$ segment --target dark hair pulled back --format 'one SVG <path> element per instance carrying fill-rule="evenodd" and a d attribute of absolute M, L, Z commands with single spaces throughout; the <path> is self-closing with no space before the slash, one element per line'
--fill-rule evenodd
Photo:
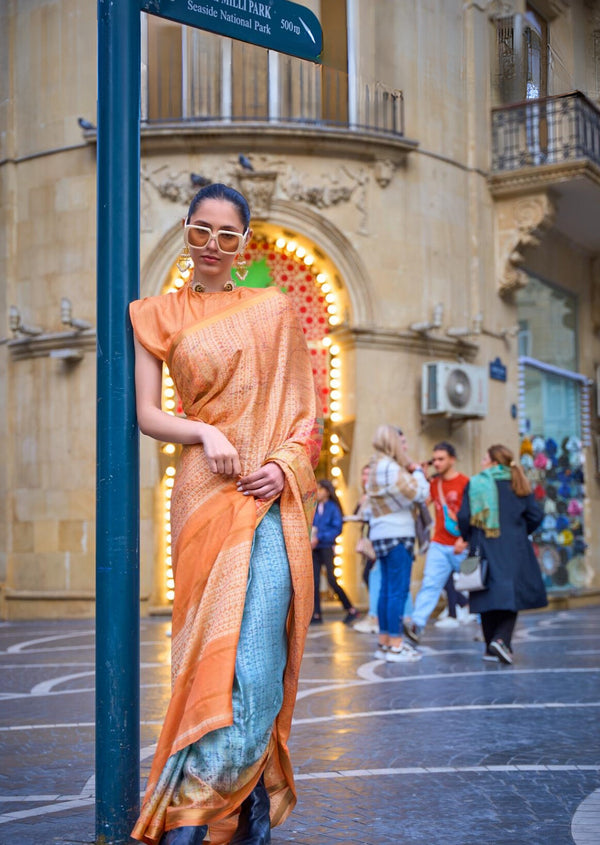
<path fill-rule="evenodd" d="M 193 197 L 188 211 L 187 220 L 189 220 L 191 216 L 196 210 L 200 203 L 206 199 L 221 199 L 230 202 L 237 210 L 243 223 L 244 231 L 248 228 L 251 216 L 248 204 L 244 196 L 239 192 L 233 188 L 222 183 L 212 183 L 200 189 L 197 194 Z"/>
<path fill-rule="evenodd" d="M 321 479 L 316 483 L 328 492 L 330 500 L 334 502 L 339 509 L 343 516 L 343 509 L 335 488 L 332 482 L 327 479 Z"/>
<path fill-rule="evenodd" d="M 501 444 L 494 444 L 488 448 L 488 454 L 491 460 L 501 466 L 509 468 L 511 473 L 511 485 L 513 490 L 517 496 L 522 497 L 529 495 L 531 491 L 531 485 L 524 472 L 521 465 L 515 459 L 514 455 L 509 448 Z"/>

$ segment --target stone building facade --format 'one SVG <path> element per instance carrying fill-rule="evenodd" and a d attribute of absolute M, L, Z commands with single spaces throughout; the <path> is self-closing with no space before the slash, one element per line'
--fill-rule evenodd
<path fill-rule="evenodd" d="M 181 248 L 181 220 L 198 185 L 205 180 L 230 182 L 248 195 L 254 215 L 249 284 L 278 284 L 294 297 L 304 321 L 326 417 L 326 441 L 319 472 L 333 476 L 348 512 L 357 500 L 360 468 L 370 456 L 372 433 L 382 420 L 403 426 L 415 459 L 426 459 L 434 442 L 449 438 L 458 446 L 463 472 L 476 472 L 487 445 L 501 441 L 521 454 L 547 518 L 535 541 L 547 584 L 557 598 L 592 597 L 600 586 L 600 505 L 596 373 L 600 358 L 600 3 L 583 0 L 468 2 L 457 0 L 305 0 L 322 22 L 325 43 L 322 66 L 143 15 L 141 173 L 141 295 L 156 295 L 185 283 L 175 264 Z M 4 0 L 0 5 L 0 337 L 0 584 L 0 612 L 5 619 L 94 613 L 96 208 L 96 6 L 71 0 Z M 143 610 L 168 607 L 171 593 L 168 504 L 178 449 L 141 438 L 141 594 Z M 364 600 L 350 525 L 336 550 L 343 581 L 355 601 Z M 177 398 L 165 372 L 165 407 L 177 413 Z M 423 408 L 424 364 L 435 364 L 425 374 L 429 407 Z M 239 153 L 251 161 L 252 171 L 240 165 Z"/>

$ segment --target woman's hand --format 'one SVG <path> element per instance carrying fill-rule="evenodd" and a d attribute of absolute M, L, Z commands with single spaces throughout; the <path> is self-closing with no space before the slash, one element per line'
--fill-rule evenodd
<path fill-rule="evenodd" d="M 222 432 L 213 426 L 201 422 L 200 436 L 208 462 L 210 468 L 213 473 L 228 476 L 239 476 L 241 472 L 241 464 L 237 450 L 232 445 Z"/>
<path fill-rule="evenodd" d="M 255 498 L 265 500 L 274 498 L 280 495 L 284 486 L 285 477 L 281 468 L 276 463 L 270 462 L 264 465 L 254 472 L 238 480 L 237 486 L 238 490 L 246 495 L 251 495 Z"/>

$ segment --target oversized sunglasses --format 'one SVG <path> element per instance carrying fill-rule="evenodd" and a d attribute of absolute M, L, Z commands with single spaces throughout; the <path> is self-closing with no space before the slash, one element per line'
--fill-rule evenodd
<path fill-rule="evenodd" d="M 227 254 L 233 254 L 240 251 L 243 247 L 247 234 L 247 230 L 243 234 L 229 230 L 219 230 L 215 232 L 210 228 L 205 226 L 186 224 L 184 228 L 184 239 L 187 246 L 193 248 L 205 248 L 213 237 L 220 251 Z"/>

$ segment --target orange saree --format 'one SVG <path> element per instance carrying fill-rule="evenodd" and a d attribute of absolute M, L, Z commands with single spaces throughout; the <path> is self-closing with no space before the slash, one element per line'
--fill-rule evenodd
<path fill-rule="evenodd" d="M 271 460 L 284 470 L 285 484 L 280 500 L 281 522 L 292 582 L 292 597 L 287 620 L 287 661 L 283 681 L 283 702 L 266 752 L 240 786 L 226 795 L 206 785 L 200 802 L 170 802 L 160 778 L 170 757 L 215 730 L 232 725 L 232 694 L 237 648 L 245 599 L 251 550 L 256 527 L 272 504 L 238 493 L 235 481 L 209 471 L 201 445 L 183 447 L 172 497 L 171 521 L 175 594 L 172 624 L 172 695 L 150 773 L 141 814 L 132 834 L 139 841 L 157 843 L 165 829 L 186 825 L 208 825 L 212 845 L 228 842 L 235 830 L 240 806 L 262 774 L 270 797 L 272 826 L 284 821 L 296 802 L 295 789 L 287 746 L 305 637 L 312 612 L 312 567 L 309 534 L 315 498 L 314 467 L 319 457 L 321 434 L 310 361 L 302 329 L 290 303 L 280 291 L 239 288 L 231 292 L 197 294 L 188 285 L 176 293 L 139 300 L 129 306 L 136 337 L 154 356 L 167 363 L 187 416 L 218 427 L 237 449 L 245 475 Z"/>

